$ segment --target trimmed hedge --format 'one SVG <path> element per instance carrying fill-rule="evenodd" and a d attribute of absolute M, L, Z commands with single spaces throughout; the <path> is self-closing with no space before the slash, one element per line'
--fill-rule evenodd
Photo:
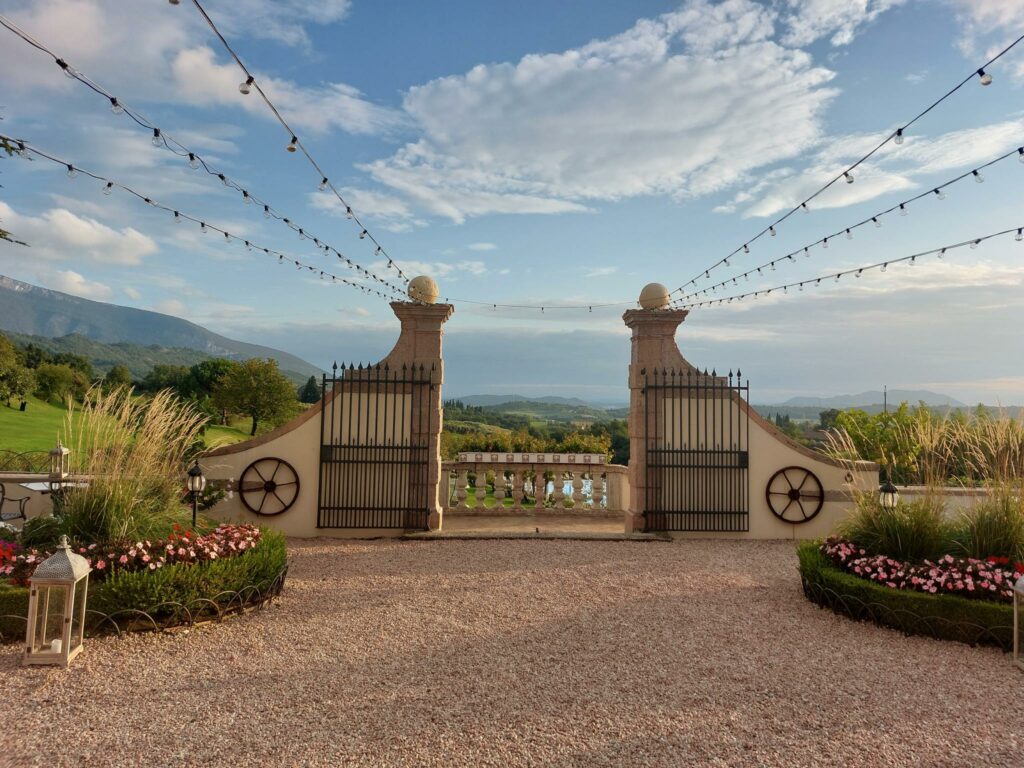
<path fill-rule="evenodd" d="M 258 546 L 240 555 L 197 564 L 185 563 L 168 565 L 153 571 L 121 571 L 95 583 L 90 579 L 87 609 L 115 617 L 122 630 L 132 623 L 132 611 L 147 611 L 163 627 L 187 622 L 189 614 L 209 616 L 243 602 L 248 605 L 260 602 L 282 578 L 287 565 L 287 550 L 284 535 L 264 529 Z M 29 588 L 0 584 L 0 615 L 27 616 Z M 0 641 L 10 641 L 24 638 L 25 620 L 0 618 Z M 90 616 L 89 627 L 95 632 L 110 628 L 109 623 Z M 133 622 L 139 628 L 153 628 L 149 621 Z"/>
<path fill-rule="evenodd" d="M 868 620 L 903 632 L 962 642 L 970 644 L 992 644 L 1008 650 L 1012 647 L 1013 606 L 982 600 L 973 600 L 950 595 L 933 595 L 887 587 L 839 570 L 820 550 L 820 541 L 804 541 L 798 547 L 799 566 L 805 593 L 811 601 L 857 620 Z"/>

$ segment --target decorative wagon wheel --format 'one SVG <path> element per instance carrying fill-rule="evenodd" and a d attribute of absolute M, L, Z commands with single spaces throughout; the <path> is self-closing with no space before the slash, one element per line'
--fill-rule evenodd
<path fill-rule="evenodd" d="M 819 513 L 824 504 L 824 491 L 821 482 L 813 472 L 802 467 L 790 466 L 776 472 L 769 481 L 766 488 L 766 501 L 773 514 L 783 521 L 796 524 L 809 521 Z"/>
<path fill-rule="evenodd" d="M 255 461 L 245 468 L 238 483 L 239 495 L 244 506 L 255 514 L 270 516 L 278 515 L 288 510 L 294 503 L 298 495 L 300 486 L 298 475 L 292 465 L 282 459 L 271 457 L 266 457 Z"/>

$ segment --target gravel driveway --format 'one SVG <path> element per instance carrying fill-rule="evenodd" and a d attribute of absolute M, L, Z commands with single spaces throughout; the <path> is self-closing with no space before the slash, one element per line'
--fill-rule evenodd
<path fill-rule="evenodd" d="M 293 564 L 283 600 L 264 612 L 185 634 L 92 640 L 69 671 L 21 668 L 17 646 L 0 648 L 3 713 L 0 756 L 3 765 L 539 765 L 1020 766 L 1024 761 L 1024 676 L 997 650 L 919 639 L 842 619 L 806 603 L 800 592 L 791 542 L 380 541 L 351 543 L 292 541 Z"/>

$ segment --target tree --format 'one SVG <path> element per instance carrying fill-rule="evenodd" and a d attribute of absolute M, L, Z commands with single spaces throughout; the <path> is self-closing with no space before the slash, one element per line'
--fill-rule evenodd
<path fill-rule="evenodd" d="M 57 404 L 63 404 L 76 388 L 75 372 L 69 366 L 49 363 L 44 363 L 35 370 L 36 388 L 36 395 L 42 399 Z"/>
<path fill-rule="evenodd" d="M 141 382 L 141 387 L 145 392 L 154 393 L 166 389 L 179 391 L 183 381 L 187 378 L 189 371 L 187 367 L 178 365 L 156 364 Z"/>
<path fill-rule="evenodd" d="M 255 435 L 260 423 L 265 421 L 277 426 L 296 413 L 298 405 L 293 384 L 278 370 L 277 361 L 270 359 L 251 359 L 239 364 L 223 378 L 214 393 L 214 400 L 219 406 L 244 415 L 252 419 L 251 435 Z"/>
<path fill-rule="evenodd" d="M 8 407 L 12 397 L 17 397 L 24 402 L 35 387 L 35 377 L 32 370 L 16 365 L 0 371 L 0 396 L 6 399 Z"/>
<path fill-rule="evenodd" d="M 227 375 L 238 366 L 237 362 L 222 358 L 212 358 L 193 365 L 188 371 L 188 373 L 179 384 L 179 395 L 201 402 L 211 397 L 223 379 Z"/>
<path fill-rule="evenodd" d="M 835 427 L 837 418 L 839 417 L 840 411 L 837 409 L 828 409 L 819 413 L 819 428 L 823 430 L 827 430 Z"/>
<path fill-rule="evenodd" d="M 306 383 L 298 391 L 298 397 L 299 401 L 306 404 L 310 404 L 318 402 L 321 398 L 321 388 L 315 376 L 310 376 Z"/>
<path fill-rule="evenodd" d="M 104 388 L 113 389 L 120 387 L 129 387 L 132 383 L 132 379 L 130 371 L 125 365 L 118 363 L 113 366 L 103 379 Z"/>

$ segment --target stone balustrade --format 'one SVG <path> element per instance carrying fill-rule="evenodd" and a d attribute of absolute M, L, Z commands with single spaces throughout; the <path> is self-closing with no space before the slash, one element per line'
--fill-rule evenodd
<path fill-rule="evenodd" d="M 449 479 L 444 513 L 450 515 L 503 515 L 578 514 L 609 517 L 621 516 L 628 505 L 628 469 L 624 466 L 607 464 L 604 454 L 480 452 L 459 453 L 458 460 L 443 463 L 442 476 Z"/>

